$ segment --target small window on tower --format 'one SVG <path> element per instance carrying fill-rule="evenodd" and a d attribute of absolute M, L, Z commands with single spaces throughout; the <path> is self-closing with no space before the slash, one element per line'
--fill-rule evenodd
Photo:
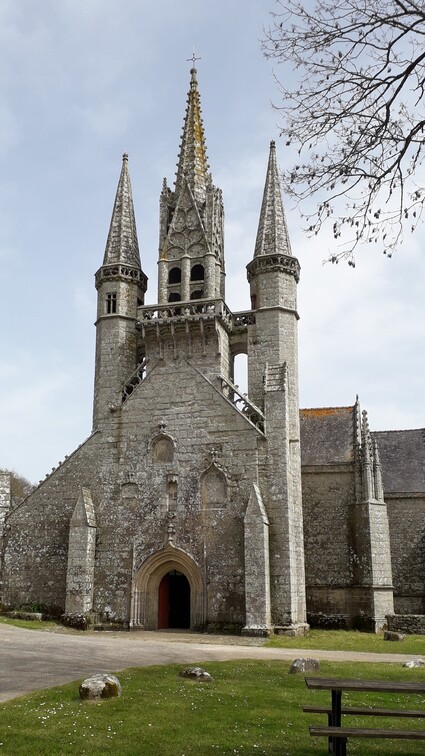
<path fill-rule="evenodd" d="M 116 313 L 117 309 L 117 293 L 115 292 L 111 292 L 107 294 L 106 303 L 106 310 L 107 314 L 112 314 Z"/>
<path fill-rule="evenodd" d="M 173 284 L 180 283 L 181 281 L 181 269 L 178 267 L 173 267 L 169 272 L 169 276 L 168 280 L 169 284 Z"/>
<path fill-rule="evenodd" d="M 203 281 L 204 279 L 204 266 L 200 264 L 197 264 L 192 267 L 191 271 L 190 280 L 193 281 Z"/>
<path fill-rule="evenodd" d="M 181 297 L 180 293 L 176 292 L 172 292 L 169 294 L 168 301 L 168 302 L 172 302 L 181 301 Z"/>
<path fill-rule="evenodd" d="M 203 290 L 199 289 L 200 290 L 194 290 L 190 295 L 190 299 L 193 300 L 199 299 L 203 298 Z"/>

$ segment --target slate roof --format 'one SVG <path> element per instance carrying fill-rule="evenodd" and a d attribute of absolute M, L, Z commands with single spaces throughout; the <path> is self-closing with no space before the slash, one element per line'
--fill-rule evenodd
<path fill-rule="evenodd" d="M 379 453 L 382 467 L 384 491 L 391 493 L 425 493 L 425 429 L 417 429 L 413 430 L 385 431 L 371 433 L 378 443 Z"/>
<path fill-rule="evenodd" d="M 354 442 L 355 434 L 354 425 L 355 421 L 354 406 L 348 407 L 305 409 L 300 409 L 301 447 L 301 457 L 302 465 L 326 465 L 354 462 Z"/>

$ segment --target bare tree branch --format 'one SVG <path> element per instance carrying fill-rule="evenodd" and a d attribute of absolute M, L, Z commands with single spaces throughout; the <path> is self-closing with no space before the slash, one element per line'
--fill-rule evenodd
<path fill-rule="evenodd" d="M 265 36 L 263 47 L 266 56 L 297 71 L 299 83 L 292 87 L 286 84 L 287 76 L 276 79 L 282 100 L 278 108 L 282 117 L 281 134 L 286 137 L 286 144 L 297 147 L 300 161 L 282 174 L 285 190 L 301 203 L 315 196 L 318 200 L 315 212 L 305 215 L 310 233 L 316 234 L 330 221 L 338 247 L 331 260 L 345 258 L 354 265 L 354 252 L 359 243 L 379 243 L 385 254 L 390 254 L 402 241 L 405 228 L 414 231 L 424 208 L 425 189 L 414 182 L 424 157 L 425 4 L 416 0 L 317 0 L 312 9 L 298 0 L 277 0 L 278 12 L 272 13 L 273 21 Z"/>

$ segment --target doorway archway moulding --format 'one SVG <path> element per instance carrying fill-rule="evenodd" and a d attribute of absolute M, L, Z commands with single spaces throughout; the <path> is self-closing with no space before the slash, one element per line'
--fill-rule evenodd
<path fill-rule="evenodd" d="M 173 569 L 183 573 L 189 581 L 191 596 L 190 623 L 191 628 L 201 627 L 205 622 L 205 587 L 200 569 L 192 557 L 184 550 L 169 544 L 153 554 L 145 560 L 135 572 L 132 585 L 130 627 L 136 627 L 153 630 L 158 628 L 158 602 L 159 586 L 163 577 Z"/>

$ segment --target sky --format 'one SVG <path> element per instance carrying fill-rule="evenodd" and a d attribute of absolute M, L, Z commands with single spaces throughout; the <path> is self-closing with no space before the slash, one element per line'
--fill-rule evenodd
<path fill-rule="evenodd" d="M 278 92 L 275 75 L 292 76 L 263 57 L 260 42 L 275 0 L 158 0 L 154 3 L 128 0 L 0 0 L 0 265 L 2 285 L 0 304 L 0 468 L 11 468 L 36 483 L 91 433 L 94 362 L 96 295 L 93 278 L 102 261 L 123 152 L 128 152 L 143 269 L 150 279 L 146 304 L 155 303 L 159 200 L 163 177 L 173 183 L 189 82 L 190 58 L 195 47 L 208 155 L 214 182 L 223 190 L 225 211 L 226 300 L 233 312 L 250 308 L 245 268 L 253 254 L 270 141 L 276 139 L 279 166 L 289 159 L 283 140 L 279 140 Z M 325 235 L 308 239 L 298 209 L 284 198 L 292 249 L 302 265 L 299 296 L 300 404 L 305 407 L 344 406 L 353 404 L 357 393 L 373 430 L 424 427 L 425 323 L 425 231 L 423 224 L 390 260 L 370 247 L 358 251 L 356 268 L 322 263 L 333 250 L 332 240 Z"/>

